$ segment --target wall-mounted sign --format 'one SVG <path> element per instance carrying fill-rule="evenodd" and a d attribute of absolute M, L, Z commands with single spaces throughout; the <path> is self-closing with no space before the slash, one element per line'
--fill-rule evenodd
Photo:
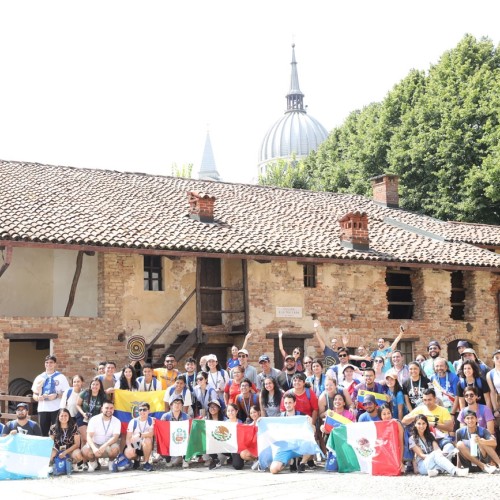
<path fill-rule="evenodd" d="M 276 307 L 276 317 L 279 318 L 302 318 L 302 307 Z"/>

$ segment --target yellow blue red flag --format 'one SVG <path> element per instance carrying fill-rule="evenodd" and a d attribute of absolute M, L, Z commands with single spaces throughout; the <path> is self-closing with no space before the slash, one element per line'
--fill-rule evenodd
<path fill-rule="evenodd" d="M 165 390 L 151 391 L 144 392 L 138 391 L 132 391 L 117 389 L 114 393 L 114 404 L 115 408 L 114 415 L 122 422 L 122 433 L 126 432 L 127 427 L 130 420 L 139 416 L 138 409 L 141 403 L 147 402 L 150 406 L 150 416 L 159 419 L 165 411 L 165 404 L 163 400 L 165 394 Z"/>

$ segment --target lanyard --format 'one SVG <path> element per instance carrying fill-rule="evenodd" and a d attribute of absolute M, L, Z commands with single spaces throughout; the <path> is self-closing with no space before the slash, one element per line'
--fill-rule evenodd
<path fill-rule="evenodd" d="M 106 439 L 111 423 L 112 419 L 110 419 L 108 424 L 107 427 L 105 426 L 104 421 L 104 416 L 102 419 L 102 423 L 104 431 L 105 437 Z"/>

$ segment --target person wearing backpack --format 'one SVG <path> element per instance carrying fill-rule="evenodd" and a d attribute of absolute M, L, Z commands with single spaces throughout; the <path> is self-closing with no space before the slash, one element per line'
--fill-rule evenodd
<path fill-rule="evenodd" d="M 140 464 L 140 457 L 144 457 L 143 471 L 149 472 L 153 470 L 153 466 L 150 462 L 153 447 L 154 427 L 154 419 L 149 416 L 150 406 L 148 402 L 141 402 L 138 407 L 139 417 L 132 419 L 129 423 L 126 436 L 126 446 L 124 453 L 127 458 L 134 461 L 133 469 L 138 469 Z"/>
<path fill-rule="evenodd" d="M 8 422 L 4 427 L 2 433 L 3 437 L 12 434 L 13 435 L 18 433 L 27 434 L 25 435 L 43 436 L 39 425 L 28 417 L 29 408 L 27 403 L 21 402 L 17 404 L 16 413 L 17 418 Z"/>
<path fill-rule="evenodd" d="M 490 395 L 490 389 L 485 379 L 481 377 L 478 365 L 473 360 L 467 360 L 463 362 L 459 372 L 459 382 L 457 386 L 457 395 L 459 398 L 460 409 L 464 409 L 466 405 L 464 396 L 464 392 L 467 387 L 476 387 L 477 389 L 479 398 L 478 403 L 486 405 L 492 410 L 492 405 Z"/>
<path fill-rule="evenodd" d="M 306 387 L 306 376 L 302 373 L 295 373 L 292 380 L 293 388 L 289 391 L 295 395 L 296 399 L 296 410 L 301 412 L 301 414 L 310 416 L 312 420 L 312 425 L 315 426 L 318 414 L 319 407 L 318 404 L 318 398 L 314 392 L 310 387 Z M 281 411 L 285 411 L 284 399 L 282 399 L 280 407 Z"/>
<path fill-rule="evenodd" d="M 32 388 L 34 400 L 38 402 L 38 413 L 40 426 L 43 436 L 48 436 L 51 425 L 56 424 L 58 412 L 60 408 L 60 399 L 62 395 L 69 387 L 68 381 L 65 376 L 56 370 L 57 358 L 53 355 L 48 355 L 45 359 L 45 372 L 37 376 L 34 381 Z"/>

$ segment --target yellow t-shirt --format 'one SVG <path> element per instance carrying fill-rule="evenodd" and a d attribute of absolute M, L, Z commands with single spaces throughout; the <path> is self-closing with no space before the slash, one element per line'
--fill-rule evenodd
<path fill-rule="evenodd" d="M 437 423 L 445 423 L 451 420 L 451 416 L 447 409 L 438 405 L 432 412 L 428 407 L 422 404 L 417 407 L 411 411 L 410 416 L 416 416 L 420 414 L 425 415 L 428 419 L 430 425 L 434 425 Z M 443 435 L 448 435 L 448 432 L 436 429 L 437 430 L 437 434 L 441 433 Z M 439 438 L 438 435 L 435 436 Z"/>
<path fill-rule="evenodd" d="M 154 374 L 161 383 L 162 387 L 162 391 L 174 385 L 176 379 L 178 375 L 178 369 L 171 370 L 167 370 L 166 368 L 158 368 L 154 370 Z"/>

